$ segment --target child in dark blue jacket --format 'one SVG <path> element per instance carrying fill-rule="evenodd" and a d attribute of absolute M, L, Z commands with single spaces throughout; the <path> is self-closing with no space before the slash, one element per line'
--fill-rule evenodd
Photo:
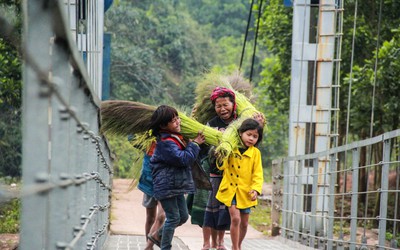
<path fill-rule="evenodd" d="M 175 228 L 185 223 L 189 219 L 188 211 L 184 195 L 195 193 L 195 187 L 192 176 L 191 167 L 197 158 L 200 151 L 199 145 L 205 143 L 205 137 L 200 131 L 196 138 L 186 144 L 181 134 L 180 119 L 176 109 L 166 105 L 161 105 L 155 111 L 152 116 L 150 125 L 153 135 L 157 137 L 157 144 L 153 155 L 150 160 L 150 165 L 152 172 L 154 197 L 160 201 L 165 212 L 166 218 L 164 225 L 160 230 L 161 234 L 161 249 L 171 249 L 171 243 L 175 232 Z M 149 235 L 149 239 L 157 241 L 158 240 Z"/>

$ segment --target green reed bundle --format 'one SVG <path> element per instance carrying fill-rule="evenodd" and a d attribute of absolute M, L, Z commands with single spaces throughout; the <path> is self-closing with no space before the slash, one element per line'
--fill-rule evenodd
<path fill-rule="evenodd" d="M 230 89 L 234 89 L 235 91 L 243 94 L 250 99 L 251 95 L 251 86 L 250 82 L 246 79 L 237 71 L 230 75 L 226 76 L 213 72 L 206 74 L 202 80 L 198 83 L 195 91 L 196 93 L 196 101 L 192 113 L 192 117 L 201 123 L 205 124 L 216 115 L 215 110 L 210 99 L 213 90 L 217 87 L 225 87 Z"/>
<path fill-rule="evenodd" d="M 204 124 L 215 116 L 216 116 L 215 110 L 210 99 L 211 93 L 215 87 L 225 87 L 235 91 L 238 119 L 230 124 L 219 139 L 219 144 L 216 149 L 219 160 L 222 160 L 228 157 L 234 149 L 238 147 L 241 143 L 241 141 L 237 130 L 244 119 L 252 117 L 257 114 L 261 114 L 251 103 L 252 94 L 250 82 L 246 79 L 237 71 L 230 75 L 224 76 L 214 72 L 205 75 L 203 80 L 199 82 L 196 88 L 196 102 L 192 112 L 192 117 Z"/>
<path fill-rule="evenodd" d="M 233 122 L 227 127 L 222 136 L 221 141 L 215 151 L 217 156 L 220 161 L 228 157 L 232 152 L 235 149 L 241 144 L 241 140 L 237 130 L 245 119 L 254 117 L 257 115 L 261 115 L 264 117 L 262 113 L 257 110 L 244 95 L 236 91 L 235 90 L 237 109 L 238 115 L 238 119 Z"/>
<path fill-rule="evenodd" d="M 237 111 L 238 117 L 241 117 L 250 118 L 257 114 L 261 114 L 260 113 L 251 103 L 247 97 L 240 93 L 236 91 L 235 92 L 236 97 Z"/>
<path fill-rule="evenodd" d="M 151 117 L 156 108 L 156 107 L 137 102 L 118 100 L 111 100 L 101 102 L 101 122 L 102 120 L 101 131 L 104 133 L 127 136 L 130 135 L 135 135 L 134 142 L 135 147 L 147 148 L 149 141 L 151 142 L 151 135 L 149 134 Z M 217 146 L 222 136 L 221 132 L 206 126 L 187 116 L 182 112 L 178 111 L 181 121 L 181 134 L 187 139 L 192 139 L 196 137 L 199 131 L 203 132 L 206 138 L 206 143 Z"/>
<path fill-rule="evenodd" d="M 201 132 L 205 135 L 205 142 L 210 145 L 217 146 L 221 140 L 222 134 L 222 132 L 208 126 L 204 125 L 189 117 L 182 113 L 179 113 L 179 117 L 181 118 L 181 134 L 186 138 L 194 139 L 200 131 Z"/>

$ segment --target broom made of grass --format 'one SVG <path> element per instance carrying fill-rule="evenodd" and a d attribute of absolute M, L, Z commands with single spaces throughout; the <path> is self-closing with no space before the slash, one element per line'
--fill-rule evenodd
<path fill-rule="evenodd" d="M 138 102 L 119 100 L 110 100 L 101 102 L 101 119 L 102 123 L 101 128 L 102 133 L 126 136 L 145 133 L 150 130 L 150 125 L 151 117 L 156 108 L 156 107 Z M 194 139 L 200 130 L 205 136 L 206 144 L 217 146 L 221 139 L 222 133 L 210 127 L 206 126 L 178 111 L 181 122 L 181 134 L 187 139 Z"/>

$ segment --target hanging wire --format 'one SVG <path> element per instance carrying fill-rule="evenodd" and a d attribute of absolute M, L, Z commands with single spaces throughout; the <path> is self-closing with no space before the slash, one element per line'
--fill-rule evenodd
<path fill-rule="evenodd" d="M 343 27 L 343 6 L 344 4 L 342 0 L 338 0 L 338 8 L 340 12 L 338 13 L 340 13 L 337 18 L 338 28 L 338 32 L 339 34 L 337 43 L 336 56 L 337 62 L 335 70 L 335 83 L 336 87 L 335 90 L 335 94 L 334 107 L 337 108 L 339 107 L 340 99 L 340 93 L 339 89 L 340 83 L 340 77 L 341 69 L 340 71 L 341 63 L 341 53 L 342 49 Z M 336 147 L 338 146 L 339 134 L 339 111 L 336 111 L 334 116 L 333 127 L 334 125 L 333 131 L 335 135 L 333 140 L 332 143 L 332 147 Z"/>
<path fill-rule="evenodd" d="M 396 172 L 396 190 L 399 190 L 400 182 L 400 165 L 398 164 L 397 163 Z M 400 143 L 397 137 L 395 140 L 395 145 L 397 145 L 397 150 L 394 151 L 397 153 L 397 161 L 400 162 Z M 396 221 L 394 221 L 392 231 L 392 235 L 397 235 L 397 225 Z M 398 207 L 397 205 L 395 206 L 394 215 L 394 219 L 397 219 L 398 213 Z M 392 247 L 393 247 L 397 246 L 397 242 L 394 236 L 391 241 L 391 243 Z M 395 195 L 395 204 L 399 204 L 399 193 L 398 191 Z"/>
<path fill-rule="evenodd" d="M 381 0 L 379 10 L 378 25 L 377 38 L 375 54 L 374 76 L 373 81 L 373 86 L 372 101 L 371 108 L 370 129 L 370 138 L 374 137 L 373 136 L 374 111 L 375 105 L 375 99 L 376 81 L 377 75 L 378 57 L 380 38 L 381 23 L 382 9 L 382 0 Z M 367 158 L 367 165 L 370 165 L 372 160 L 371 158 L 372 152 L 372 145 L 368 145 L 370 146 L 367 146 L 368 152 L 366 156 Z M 363 225 L 363 230 L 362 243 L 366 243 L 366 230 L 367 222 L 365 219 Z M 365 204 L 364 217 L 367 217 L 368 207 L 368 191 L 365 196 Z M 365 186 L 368 190 L 369 182 L 369 177 L 371 168 L 368 168 L 367 173 L 366 182 L 366 186 Z"/>
<path fill-rule="evenodd" d="M 333 132 L 333 140 L 327 140 L 327 148 L 332 147 L 334 148 L 338 146 L 339 134 L 339 109 L 338 111 L 340 101 L 339 98 L 340 74 L 341 70 L 340 69 L 341 56 L 343 31 L 343 2 L 344 1 L 340 0 L 336 2 L 335 22 L 335 26 L 334 30 L 336 31 L 336 35 L 335 39 L 337 39 L 336 44 L 336 57 L 335 74 L 334 85 L 335 83 L 334 94 L 334 99 L 333 103 L 335 111 L 334 112 L 332 126 L 333 124 L 333 128 L 331 128 L 331 121 L 328 125 L 328 131 Z M 337 169 L 337 161 L 330 161 L 329 164 L 331 166 L 335 165 Z M 326 179 L 327 175 L 325 173 L 324 183 L 327 183 Z M 335 154 L 334 159 L 337 160 L 337 154 Z M 332 84 L 330 88 L 331 89 L 330 93 L 332 93 Z M 331 185 L 335 185 L 335 183 L 328 183 Z M 335 203 L 334 200 L 333 198 L 333 203 Z M 326 157 L 328 158 L 328 154 Z"/>
<path fill-rule="evenodd" d="M 319 40 L 318 41 L 319 35 L 319 28 L 316 29 L 315 40 L 316 38 L 315 45 L 315 52 L 314 50 L 315 57 L 313 61 L 313 68 L 312 83 L 311 94 L 310 117 L 308 138 L 307 139 L 305 135 L 305 141 L 309 140 L 308 141 L 308 145 L 305 153 L 309 154 L 315 152 L 315 144 L 314 142 L 314 148 L 311 152 L 312 142 L 313 137 L 315 142 L 315 138 L 314 127 L 316 130 L 316 123 L 313 122 L 314 116 L 315 100 L 316 92 L 315 94 L 316 86 L 317 72 L 317 68 Z M 306 160 L 307 164 L 306 169 L 306 184 L 307 188 L 305 191 L 307 197 L 311 197 L 310 192 L 308 188 L 310 184 L 310 168 L 312 167 L 314 168 L 315 161 Z M 316 20 L 317 28 L 319 25 L 320 16 L 321 10 L 321 2 L 316 5 L 310 4 L 309 10 L 310 20 L 312 19 L 313 11 L 312 13 L 313 8 L 318 8 L 318 12 Z M 310 199 L 306 198 L 305 201 L 305 208 L 307 209 L 309 205 Z M 313 175 L 312 178 L 318 178 L 318 176 Z M 310 21 L 310 29 L 313 28 Z M 320 211 L 324 211 L 323 207 Z M 311 230 L 311 222 L 310 224 L 310 232 Z M 310 214 L 310 217 L 312 214 L 312 210 Z M 309 240 L 315 240 L 313 238 Z M 310 167 L 311 161 L 312 163 Z M 324 201 L 322 204 L 324 205 Z M 311 192 L 312 194 L 312 189 Z"/>
<path fill-rule="evenodd" d="M 254 0 L 252 0 L 249 10 L 249 12 L 247 24 L 245 36 L 243 44 L 241 58 L 240 60 L 239 71 L 241 70 L 243 60 L 244 56 L 245 49 L 246 45 L 246 42 L 248 34 L 251 18 L 253 5 L 254 4 Z"/>
<path fill-rule="evenodd" d="M 375 99 L 376 81 L 377 77 L 378 57 L 379 48 L 380 40 L 381 23 L 382 13 L 382 0 L 380 0 L 379 14 L 378 23 L 378 29 L 376 46 L 375 57 L 374 73 L 373 86 L 372 104 L 371 111 L 370 131 L 370 138 L 374 137 L 373 136 L 373 129 L 374 117 Z"/>
<path fill-rule="evenodd" d="M 350 75 L 348 91 L 348 96 L 347 115 L 346 124 L 345 141 L 345 145 L 349 144 L 348 143 L 349 124 L 350 120 L 351 95 L 352 84 L 353 78 L 353 72 L 354 54 L 355 38 L 357 15 L 358 4 L 358 0 L 355 1 L 354 19 L 353 28 L 352 43 L 351 56 L 350 71 Z M 343 239 L 343 208 L 341 209 L 340 230 L 340 239 Z M 343 191 L 344 195 L 346 192 L 347 180 L 347 171 L 345 171 L 344 174 L 344 182 Z M 343 153 L 345 153 L 344 158 L 344 168 L 346 167 L 347 157 L 347 150 Z M 341 201 L 343 205 L 344 203 L 344 196 L 343 194 Z"/>
<path fill-rule="evenodd" d="M 350 120 L 350 116 L 351 98 L 351 91 L 353 79 L 353 70 L 354 56 L 355 38 L 356 28 L 357 14 L 358 4 L 358 0 L 355 1 L 354 21 L 353 26 L 352 45 L 351 55 L 350 70 L 350 75 L 348 91 L 348 98 L 347 113 L 346 126 L 345 141 L 345 145 L 349 144 L 348 143 L 349 124 Z"/>
<path fill-rule="evenodd" d="M 254 44 L 252 59 L 251 70 L 249 78 L 250 83 L 252 80 L 252 78 L 254 66 L 255 57 L 257 44 L 258 33 L 259 27 L 259 23 L 261 18 L 262 10 L 262 6 L 263 0 L 260 0 L 258 15 L 257 25 L 256 30 Z"/>

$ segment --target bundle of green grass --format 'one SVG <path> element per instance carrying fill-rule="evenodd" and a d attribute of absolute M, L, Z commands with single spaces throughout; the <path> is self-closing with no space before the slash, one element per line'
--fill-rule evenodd
<path fill-rule="evenodd" d="M 261 113 L 250 103 L 251 93 L 251 86 L 249 82 L 242 77 L 239 73 L 235 73 L 229 76 L 222 76 L 215 73 L 208 73 L 198 85 L 196 89 L 196 102 L 190 117 L 178 110 L 179 115 L 181 119 L 181 133 L 185 138 L 190 139 L 195 138 L 200 130 L 205 136 L 206 144 L 216 146 L 216 150 L 219 160 L 223 160 L 231 154 L 234 149 L 238 147 L 241 141 L 238 134 L 237 130 L 243 120 L 254 116 Z M 101 131 L 108 134 L 121 135 L 125 136 L 130 135 L 137 135 L 134 144 L 135 147 L 145 149 L 149 143 L 154 139 L 149 132 L 150 128 L 150 119 L 156 107 L 138 102 L 119 100 L 110 100 L 101 102 L 101 121 L 102 119 Z M 223 133 L 204 124 L 216 115 L 214 108 L 210 100 L 210 96 L 213 89 L 218 86 L 229 88 L 235 92 L 237 108 L 238 119 L 230 124 Z"/>
<path fill-rule="evenodd" d="M 248 118 L 252 118 L 257 115 L 261 115 L 265 121 L 265 116 L 252 105 L 251 101 L 253 98 L 251 85 L 249 81 L 242 76 L 238 71 L 232 74 L 227 76 L 220 75 L 216 73 L 210 73 L 204 77 L 202 81 L 199 82 L 196 88 L 196 102 L 193 109 L 192 116 L 194 118 L 198 121 L 204 124 L 216 115 L 214 107 L 210 99 L 210 96 L 213 90 L 217 87 L 224 87 L 234 91 L 237 108 L 237 114 L 238 118 L 230 124 L 223 133 L 218 143 L 215 151 L 219 160 L 223 160 L 229 156 L 235 148 L 239 147 L 241 143 L 240 137 L 237 131 L 243 121 Z"/>
<path fill-rule="evenodd" d="M 151 117 L 156 108 L 155 106 L 148 105 L 138 102 L 122 100 L 110 100 L 101 102 L 101 122 L 102 120 L 101 131 L 104 133 L 112 135 L 128 136 L 129 135 L 137 135 L 135 139 L 135 146 L 139 148 L 146 148 L 146 145 L 154 139 L 149 131 L 150 129 L 150 125 Z M 222 136 L 221 132 L 204 125 L 194 119 L 189 117 L 182 112 L 178 111 L 179 116 L 181 120 L 181 132 L 184 137 L 190 139 L 194 139 L 201 130 L 206 137 L 206 143 L 210 145 L 218 145 L 219 141 L 221 141 Z"/>

